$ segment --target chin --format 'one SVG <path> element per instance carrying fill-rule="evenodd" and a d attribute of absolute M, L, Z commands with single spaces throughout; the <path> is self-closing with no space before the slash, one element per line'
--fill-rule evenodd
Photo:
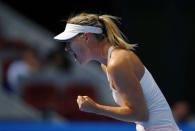
<path fill-rule="evenodd" d="M 82 65 L 85 65 L 89 62 L 85 61 L 80 61 L 79 63 Z"/>
<path fill-rule="evenodd" d="M 78 58 L 76 58 L 76 62 L 80 64 L 81 65 L 85 64 L 86 63 L 82 60 Z"/>
<path fill-rule="evenodd" d="M 81 65 L 85 65 L 89 63 L 89 61 L 87 60 L 82 60 L 84 59 L 80 60 L 79 62 Z"/>
<path fill-rule="evenodd" d="M 82 65 L 87 65 L 85 64 L 89 63 L 90 60 L 88 59 L 83 58 L 85 57 L 77 57 L 77 59 L 78 63 Z"/>

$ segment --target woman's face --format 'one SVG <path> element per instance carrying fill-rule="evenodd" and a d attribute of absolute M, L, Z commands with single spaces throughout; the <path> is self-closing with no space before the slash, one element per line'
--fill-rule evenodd
<path fill-rule="evenodd" d="M 69 48 L 68 46 L 69 49 L 68 50 L 71 55 L 81 64 L 86 64 L 89 60 L 90 56 L 89 49 L 86 45 L 86 41 L 87 42 L 85 38 L 85 36 L 81 35 L 79 35 L 73 38 L 74 39 L 69 40 L 67 44 L 68 44 Z M 65 47 L 65 51 L 67 50 Z"/>

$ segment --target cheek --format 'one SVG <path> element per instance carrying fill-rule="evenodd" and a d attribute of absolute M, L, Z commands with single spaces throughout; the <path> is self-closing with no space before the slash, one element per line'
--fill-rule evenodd
<path fill-rule="evenodd" d="M 78 46 L 77 51 L 79 54 L 80 55 L 84 55 L 85 53 L 85 49 L 83 47 L 79 47 Z"/>
<path fill-rule="evenodd" d="M 86 51 L 86 50 L 83 46 L 79 45 L 75 46 L 73 44 L 73 48 L 72 46 L 74 52 L 78 55 L 85 55 Z"/>
<path fill-rule="evenodd" d="M 88 58 L 87 54 L 87 50 L 84 48 L 80 48 L 79 50 L 78 59 L 82 61 L 84 61 Z"/>

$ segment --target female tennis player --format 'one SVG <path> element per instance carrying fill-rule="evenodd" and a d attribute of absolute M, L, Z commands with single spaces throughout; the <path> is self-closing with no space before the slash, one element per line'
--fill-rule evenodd
<path fill-rule="evenodd" d="M 94 14 L 82 13 L 68 19 L 64 32 L 61 33 L 53 38 L 55 39 L 65 41 L 66 45 L 67 43 L 65 50 L 70 52 L 74 57 L 80 64 L 85 64 L 91 60 L 95 60 L 101 63 L 101 65 L 107 76 L 112 92 L 113 97 L 118 106 L 115 107 L 111 106 L 102 105 L 97 103 L 88 96 L 78 96 L 77 101 L 79 108 L 81 111 L 93 113 L 106 116 L 123 121 L 128 122 L 132 122 L 136 123 L 136 131 L 179 131 L 179 129 L 175 122 L 170 108 L 164 96 L 150 73 L 133 51 L 136 45 L 127 43 L 124 38 L 124 36 L 117 26 L 115 22 L 118 21 L 118 18 L 113 16 L 107 15 L 100 15 Z"/>

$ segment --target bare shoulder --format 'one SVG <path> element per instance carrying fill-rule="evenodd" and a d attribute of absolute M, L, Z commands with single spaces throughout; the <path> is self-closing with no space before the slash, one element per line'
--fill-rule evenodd
<path fill-rule="evenodd" d="M 130 62 L 132 58 L 132 52 L 127 50 L 121 49 L 116 49 L 114 50 L 113 50 L 110 60 L 108 64 L 107 69 L 110 70 L 117 68 L 123 68 L 127 67 L 130 68 L 130 67 L 134 65 L 132 64 L 134 63 Z"/>
<path fill-rule="evenodd" d="M 132 70 L 133 68 L 132 66 L 134 65 L 128 61 L 130 61 L 130 52 L 122 49 L 116 49 L 114 50 L 113 50 L 110 60 L 107 66 L 107 71 L 112 75 L 121 73 L 125 73 L 127 70 L 128 68 L 128 71 Z"/>
<path fill-rule="evenodd" d="M 118 74 L 119 72 L 122 73 L 122 72 L 125 73 L 132 73 L 137 76 L 138 79 L 142 79 L 141 78 L 144 72 L 144 66 L 141 61 L 134 52 L 128 50 L 120 49 L 115 49 L 112 54 L 110 61 L 107 67 L 107 69 L 110 73 L 114 73 L 114 72 Z"/>
<path fill-rule="evenodd" d="M 132 54 L 132 52 L 127 50 L 121 49 L 115 49 L 115 51 L 114 49 L 110 60 L 110 64 L 116 63 L 114 64 L 128 60 Z"/>

